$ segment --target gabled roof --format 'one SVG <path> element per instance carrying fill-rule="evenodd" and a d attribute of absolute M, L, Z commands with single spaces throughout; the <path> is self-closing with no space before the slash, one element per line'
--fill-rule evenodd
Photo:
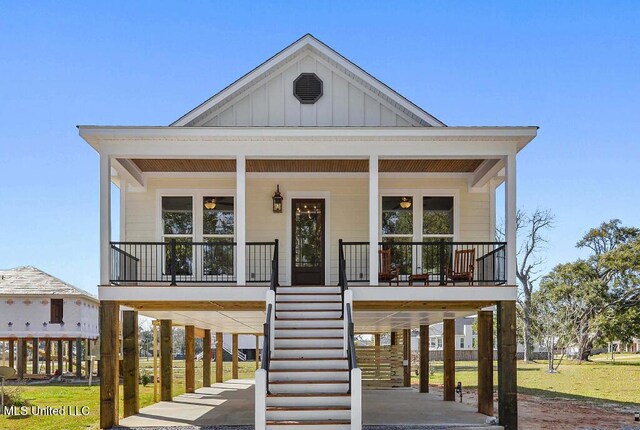
<path fill-rule="evenodd" d="M 99 302 L 96 297 L 85 291 L 63 281 L 39 269 L 32 266 L 24 266 L 6 270 L 0 270 L 0 295 L 5 296 L 21 296 L 25 295 L 54 296 L 83 297 L 97 303 Z"/>
<path fill-rule="evenodd" d="M 273 73 L 281 68 L 303 51 L 308 50 L 319 56 L 360 84 L 411 119 L 417 126 L 445 126 L 445 124 L 374 77 L 310 34 L 306 34 L 302 37 L 242 77 L 174 122 L 170 126 L 197 126 L 202 125 L 203 119 L 208 113 L 216 110 L 230 101 L 249 88 L 264 80 Z"/>

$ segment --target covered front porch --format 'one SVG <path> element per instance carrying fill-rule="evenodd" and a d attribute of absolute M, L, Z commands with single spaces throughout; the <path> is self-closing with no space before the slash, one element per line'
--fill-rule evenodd
<path fill-rule="evenodd" d="M 249 254 L 255 250 L 267 254 L 275 239 L 280 239 L 280 283 L 287 285 L 295 281 L 294 219 L 297 200 L 321 202 L 323 214 L 322 284 L 337 283 L 338 241 L 367 243 L 371 251 L 381 243 L 402 241 L 422 244 L 420 251 L 411 255 L 412 262 L 403 261 L 403 281 L 410 283 L 409 276 L 431 274 L 440 279 L 444 273 L 439 254 L 431 253 L 431 266 L 425 267 L 418 254 L 427 255 L 424 243 L 442 241 L 466 244 L 477 242 L 494 247 L 473 257 L 479 258 L 494 250 L 504 255 L 504 276 L 496 280 L 515 285 L 513 262 L 515 258 L 515 154 L 535 136 L 536 128 L 467 127 L 427 128 L 314 128 L 303 132 L 290 128 L 152 127 L 81 127 L 80 134 L 101 153 L 101 286 L 117 281 L 131 264 L 143 262 L 133 251 L 155 253 L 155 265 L 164 278 L 152 280 L 171 283 L 171 251 L 177 255 L 176 282 L 186 272 L 186 281 L 225 282 L 243 285 L 268 279 L 266 273 L 259 270 L 263 256 Z M 379 284 L 382 263 L 377 252 L 368 252 L 356 277 L 372 286 Z M 494 237 L 496 213 L 496 187 L 504 182 L 505 246 L 502 252 Z M 120 241 L 111 243 L 111 181 L 120 187 Z M 207 225 L 211 203 L 232 208 L 233 224 Z M 422 225 L 425 211 L 451 211 L 450 225 Z M 395 206 L 412 214 L 409 224 L 398 223 L 391 229 L 385 216 Z M 189 212 L 191 224 L 166 224 L 164 212 Z M 181 250 L 193 249 L 193 267 L 185 272 L 179 263 Z M 278 188 L 282 194 L 279 207 L 272 201 Z M 212 270 L 206 263 L 215 258 L 219 264 Z M 391 258 L 407 260 L 409 254 Z"/>

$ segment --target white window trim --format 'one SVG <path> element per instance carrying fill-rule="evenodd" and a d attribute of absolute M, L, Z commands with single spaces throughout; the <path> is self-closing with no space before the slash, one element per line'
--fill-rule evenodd
<path fill-rule="evenodd" d="M 329 191 L 287 191 L 285 194 L 285 207 L 284 211 L 286 218 L 285 257 L 285 273 L 286 277 L 283 281 L 290 286 L 292 282 L 292 215 L 291 211 L 293 199 L 324 199 L 325 203 L 325 212 L 324 216 L 325 230 L 325 268 L 324 281 L 325 285 L 332 285 L 331 272 L 331 250 L 332 246 L 331 239 L 331 200 Z"/>
<path fill-rule="evenodd" d="M 235 223 L 236 225 L 235 212 L 236 196 L 235 189 L 156 189 L 156 208 L 155 221 L 156 239 L 159 243 L 164 235 L 162 221 L 162 197 L 192 197 L 193 205 L 193 237 L 195 242 L 201 242 L 203 238 L 203 208 L 199 203 L 201 199 L 207 196 L 220 197 L 234 197 L 234 241 L 236 241 L 236 232 Z"/>
<path fill-rule="evenodd" d="M 423 242 L 425 237 L 429 237 L 431 235 L 423 235 L 423 197 L 452 197 L 454 204 L 454 233 L 452 237 L 453 242 L 459 241 L 460 229 L 460 190 L 456 188 L 448 189 L 437 188 L 437 189 L 422 188 L 418 189 L 403 189 L 380 189 L 378 202 L 379 206 L 378 229 L 378 240 L 381 241 L 383 237 L 382 232 L 382 201 L 383 197 L 412 197 L 413 219 L 413 234 L 411 238 L 413 242 Z M 421 256 L 414 256 L 412 264 L 412 273 L 418 273 L 418 262 Z M 407 235 L 385 235 L 385 237 L 405 237 L 409 238 L 411 236 Z M 442 237 L 439 235 L 433 237 Z"/>
<path fill-rule="evenodd" d="M 453 197 L 454 203 L 454 227 L 453 242 L 459 241 L 460 229 L 460 190 L 456 188 L 454 189 L 437 189 L 422 188 L 418 189 L 381 189 L 379 192 L 379 211 L 378 228 L 379 242 L 382 238 L 382 197 L 411 197 L 413 202 L 412 206 L 413 210 L 413 241 L 418 242 L 423 242 L 423 236 L 422 216 L 423 214 L 422 202 L 424 197 Z M 396 235 L 399 237 L 408 237 L 408 235 Z M 392 238 L 395 235 L 384 235 Z M 419 202 L 418 206 L 415 202 Z"/>
<path fill-rule="evenodd" d="M 164 234 L 163 230 L 162 213 L 162 197 L 191 197 L 193 206 L 192 208 L 193 220 L 192 224 L 193 233 L 190 235 L 168 235 L 175 237 L 192 237 L 194 242 L 204 242 L 203 227 L 203 217 L 204 211 L 200 203 L 203 198 L 207 196 L 218 197 L 234 197 L 234 228 L 233 241 L 237 243 L 236 234 L 237 234 L 236 223 L 235 205 L 237 200 L 235 189 L 215 189 L 193 188 L 185 189 L 165 188 L 163 189 L 156 189 L 156 209 L 155 218 L 156 242 L 162 242 Z M 239 268 L 235 267 L 237 260 L 234 254 L 234 275 L 236 278 Z M 162 271 L 162 264 L 158 268 Z M 230 238 L 232 235 L 225 236 Z M 206 235 L 208 238 L 212 235 Z M 180 275 L 177 279 L 180 280 Z"/>

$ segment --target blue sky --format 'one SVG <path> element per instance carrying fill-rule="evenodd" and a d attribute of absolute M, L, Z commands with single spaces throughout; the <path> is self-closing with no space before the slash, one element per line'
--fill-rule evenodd
<path fill-rule="evenodd" d="M 588 228 L 615 217 L 630 225 L 640 226 L 640 187 L 638 181 L 640 118 L 640 2 L 564 2 L 328 2 L 147 2 L 3 2 L 0 8 L 0 268 L 32 264 L 94 293 L 98 289 L 98 156 L 77 136 L 76 124 L 166 125 L 307 32 L 311 33 L 449 125 L 540 125 L 539 136 L 518 158 L 518 205 L 524 209 L 549 208 L 556 214 L 557 226 L 549 236 L 547 267 L 579 256 L 573 245 Z"/>

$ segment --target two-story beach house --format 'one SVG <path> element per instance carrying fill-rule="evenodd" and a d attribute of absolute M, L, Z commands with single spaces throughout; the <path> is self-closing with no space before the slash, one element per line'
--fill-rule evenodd
<path fill-rule="evenodd" d="M 428 391 L 428 325 L 444 321 L 444 401 L 455 399 L 455 318 L 479 314 L 479 412 L 493 416 L 493 311 L 497 310 L 499 422 L 507 429 L 517 429 L 516 385 L 515 274 L 516 155 L 536 136 L 537 127 L 463 127 L 446 125 L 312 36 L 307 34 L 168 126 L 79 126 L 80 136 L 98 152 L 100 160 L 100 243 L 101 427 L 109 428 L 118 424 L 119 309 L 126 309 L 123 319 L 124 415 L 138 411 L 134 328 L 138 312 L 160 320 L 161 399 L 171 400 L 171 325 L 186 326 L 188 342 L 201 329 L 209 350 L 212 334 L 265 333 L 260 369 L 256 371 L 255 428 L 303 428 L 360 429 L 362 424 L 362 384 L 371 379 L 367 367 L 359 365 L 352 333 L 392 333 L 406 384 L 410 384 L 410 365 L 406 350 L 411 328 L 425 329 L 421 349 L 420 391 Z M 496 188 L 504 183 L 506 242 L 495 241 Z M 111 183 L 120 188 L 120 240 L 111 242 Z M 186 391 L 193 391 L 192 356 L 187 345 Z M 211 381 L 205 356 L 205 385 Z M 388 400 L 389 413 L 393 413 L 393 397 Z"/>

